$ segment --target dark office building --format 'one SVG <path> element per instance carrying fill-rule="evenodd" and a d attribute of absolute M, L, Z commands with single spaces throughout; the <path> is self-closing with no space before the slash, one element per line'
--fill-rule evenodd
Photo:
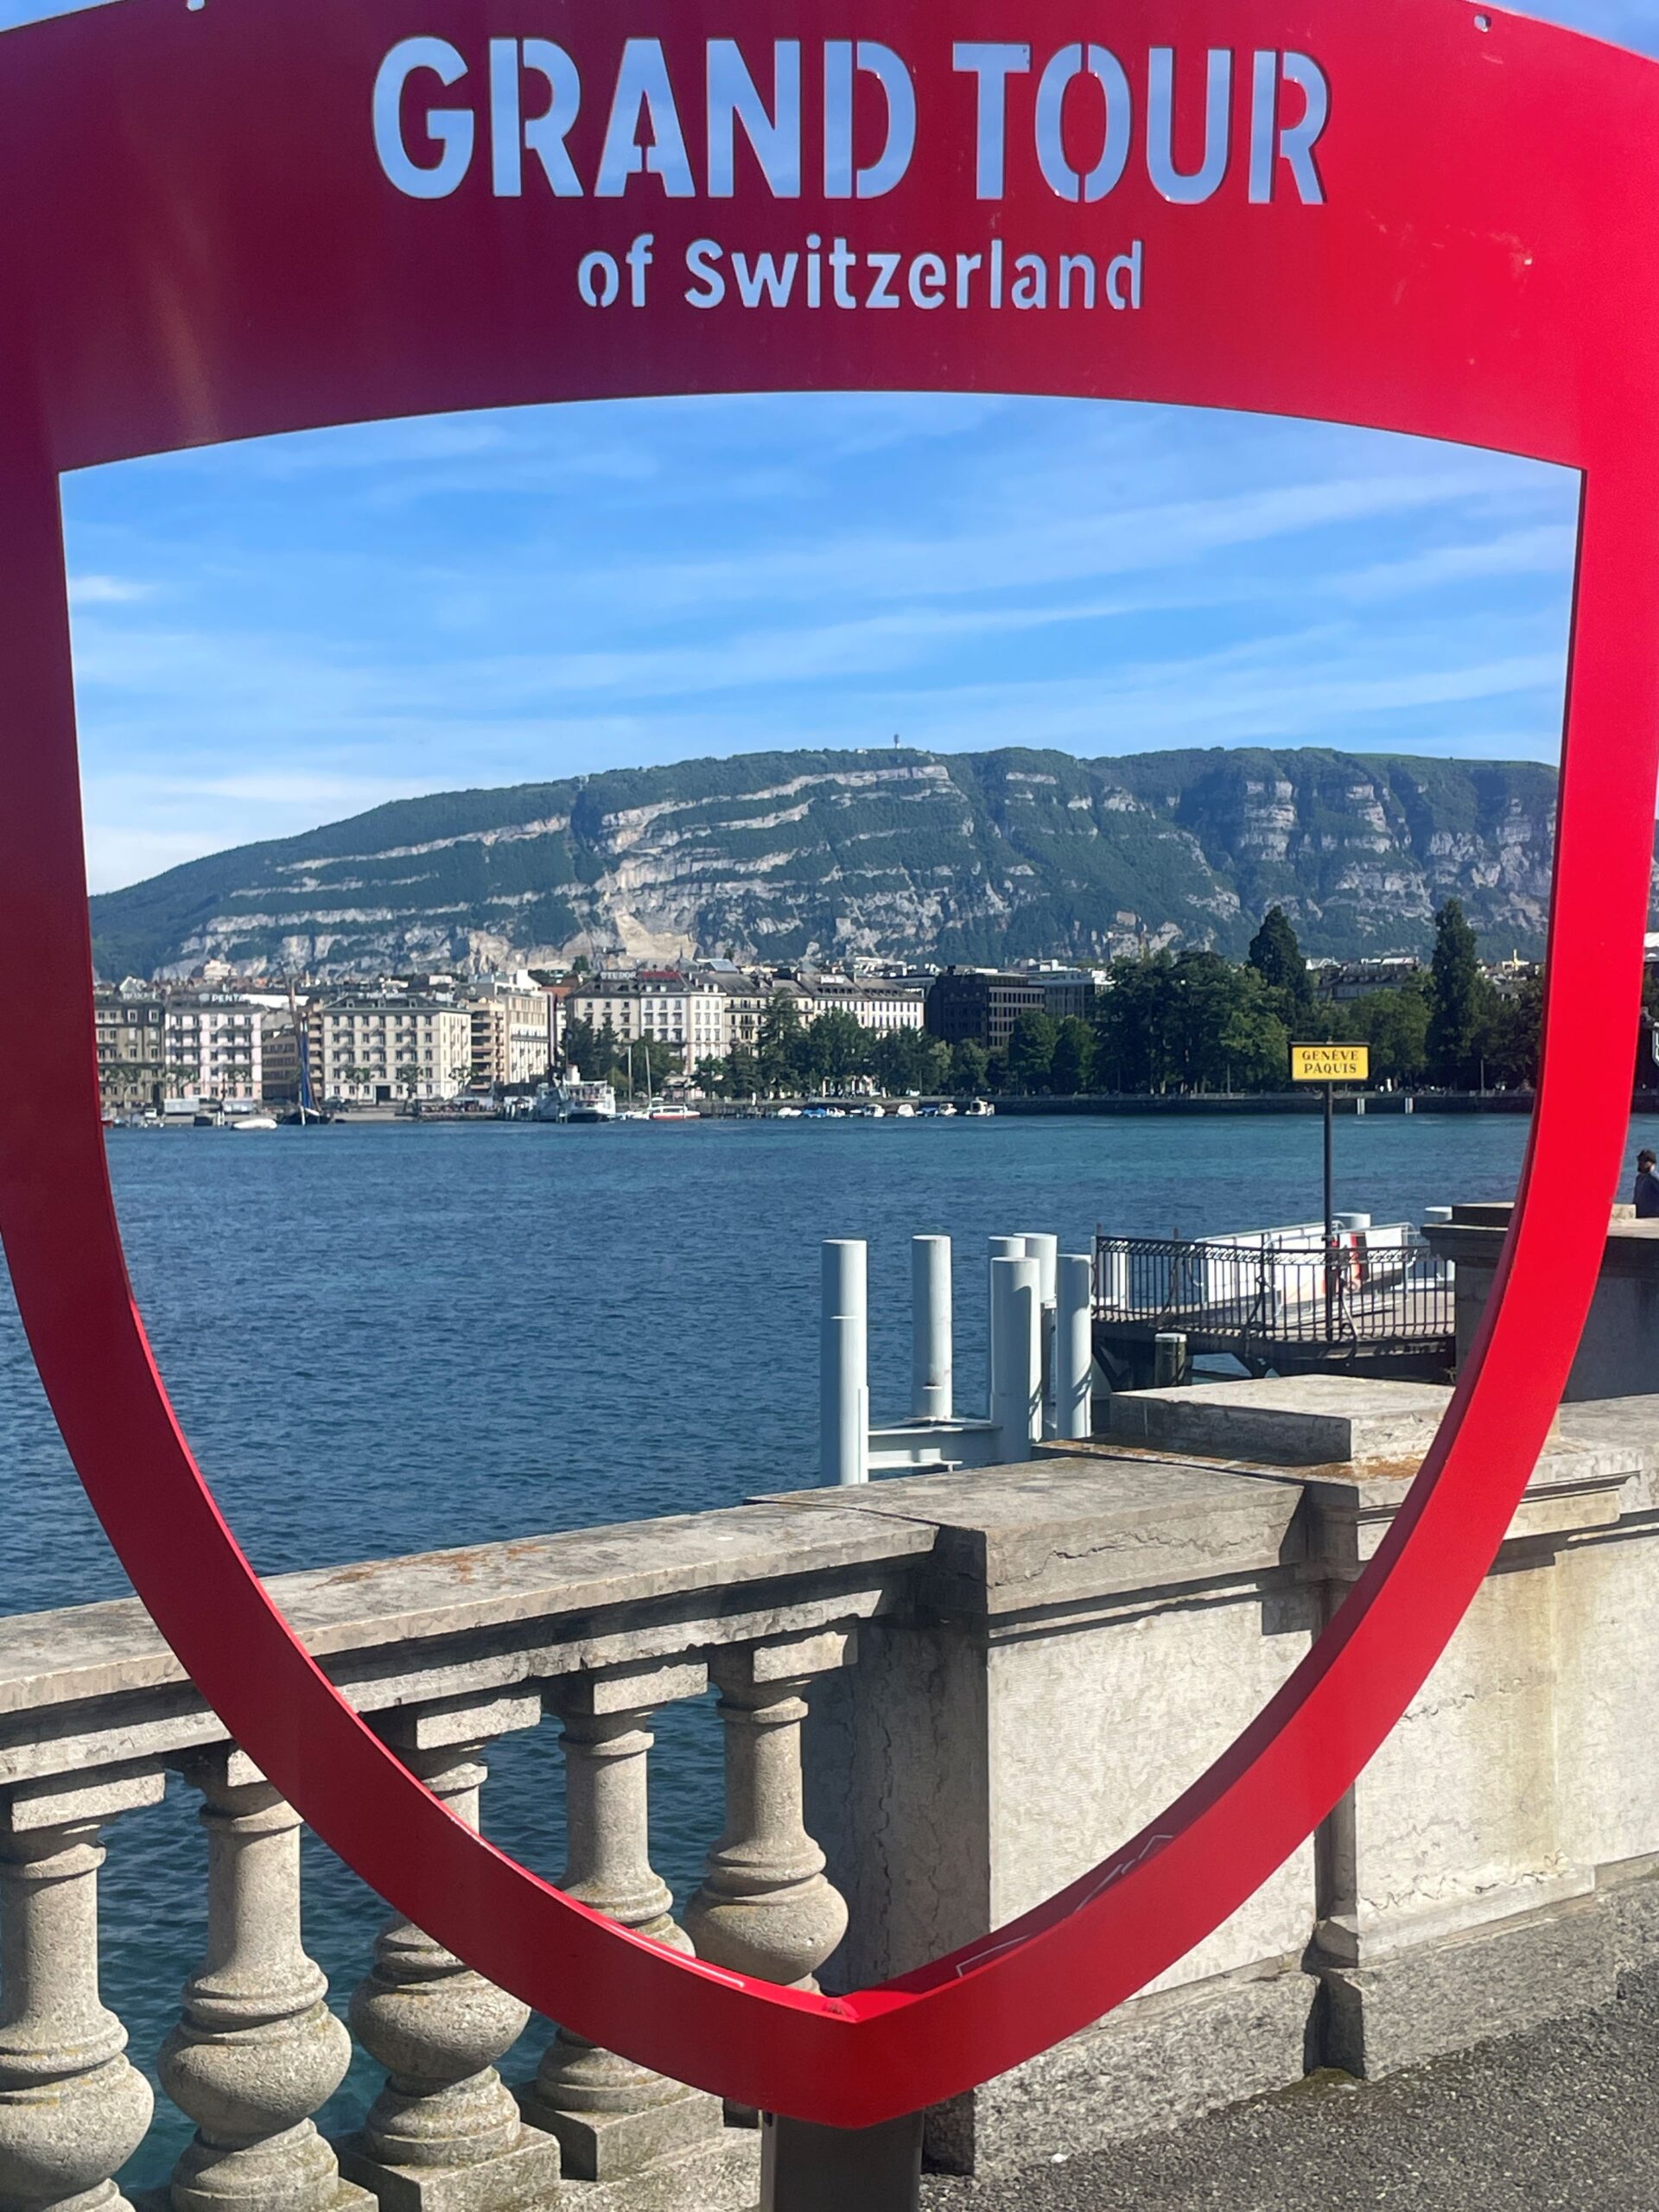
<path fill-rule="evenodd" d="M 1018 1015 L 1026 1011 L 1047 1012 L 1046 995 L 1040 981 L 1024 975 L 950 968 L 939 974 L 928 991 L 925 1011 L 926 1031 L 948 1043 L 972 1042 L 992 1052 L 1007 1046 Z"/>
<path fill-rule="evenodd" d="M 1097 994 L 1093 976 L 1085 971 L 1069 969 L 1052 969 L 1039 972 L 1030 979 L 1040 987 L 1044 995 L 1044 1010 L 1056 1023 L 1072 1017 L 1092 1022 L 1095 1016 Z"/>

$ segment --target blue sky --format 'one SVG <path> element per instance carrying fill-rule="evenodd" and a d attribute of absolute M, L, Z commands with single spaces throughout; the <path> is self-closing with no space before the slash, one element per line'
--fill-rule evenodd
<path fill-rule="evenodd" d="M 1055 745 L 1090 755 L 1172 745 L 1262 742 L 1548 760 L 1557 749 L 1576 485 L 1562 474 L 1503 459 L 1312 425 L 1049 401 L 823 397 L 628 404 L 436 420 L 310 435 L 92 472 L 66 484 L 91 871 L 106 889 L 221 846 L 294 830 L 408 793 L 795 744 Z M 1566 0 L 1535 12 L 1659 52 L 1659 0 Z M 0 25 L 45 11 L 0 0 Z"/>

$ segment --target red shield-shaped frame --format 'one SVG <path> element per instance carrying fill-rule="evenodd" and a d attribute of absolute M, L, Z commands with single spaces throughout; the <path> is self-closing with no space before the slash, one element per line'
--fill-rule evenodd
<path fill-rule="evenodd" d="M 1153 188 L 1139 146 L 1109 194 L 1061 198 L 1037 169 L 1026 124 L 1009 126 L 1004 200 L 978 200 L 972 84 L 952 63 L 955 41 L 1018 41 L 1038 68 L 1078 33 L 1060 0 L 891 0 L 870 24 L 842 0 L 641 0 L 597 11 L 566 0 L 130 0 L 0 38 L 0 938 L 31 1006 L 30 1079 L 0 1090 L 0 1227 L 39 1370 L 88 1493 L 156 1623 L 227 1727 L 319 1833 L 395 1906 L 497 1982 L 588 2036 L 691 2083 L 798 2118 L 855 2127 L 914 2110 L 994 2075 L 1110 2010 L 1215 1929 L 1327 1815 L 1422 1684 L 1490 1567 L 1548 1432 L 1591 1297 L 1622 1149 L 1653 843 L 1659 670 L 1659 70 L 1605 46 L 1458 0 L 1120 0 L 1107 32 L 1140 111 L 1153 48 L 1173 50 L 1178 101 L 1198 107 L 1210 48 L 1235 55 L 1233 164 L 1212 198 L 1182 206 Z M 1487 1325 L 1437 1442 L 1388 1540 L 1314 1650 L 1232 1750 L 1116 1858 L 1017 1923 L 903 1980 L 838 1999 L 775 1989 L 683 1959 L 621 1932 L 514 1864 L 457 1822 L 350 1712 L 269 1604 L 195 1468 L 152 1362 L 127 1281 L 101 1146 L 57 474 L 86 464 L 301 427 L 467 407 L 621 395 L 817 388 L 958 389 L 1155 400 L 1360 423 L 1529 455 L 1582 472 L 1581 532 L 1552 920 L 1544 1072 L 1520 1205 Z M 919 119 L 908 175 L 880 198 L 823 198 L 810 153 L 802 196 L 777 201 L 744 156 L 731 199 L 672 198 L 646 173 L 618 198 L 494 197 L 486 157 L 448 197 L 415 200 L 389 182 L 372 146 L 370 90 L 388 48 L 413 35 L 448 41 L 469 73 L 444 99 L 467 105 L 495 38 L 555 40 L 595 88 L 613 85 L 624 37 L 659 39 L 676 86 L 700 86 L 708 39 L 736 39 L 757 68 L 778 38 L 800 39 L 810 79 L 824 44 L 875 35 L 908 66 Z M 811 231 L 860 253 L 1120 252 L 1140 241 L 1145 294 L 1139 309 L 862 308 L 699 309 L 684 298 L 683 254 L 697 236 L 785 251 Z M 1309 56 L 1331 89 L 1313 200 L 1277 165 L 1266 203 L 1249 194 L 1246 110 L 1258 57 Z M 650 232 L 656 260 L 645 304 L 583 305 L 577 264 Z M 576 170 L 591 180 L 606 118 L 596 94 L 568 140 Z M 1287 128 L 1300 113 L 1293 70 L 1277 94 Z"/>

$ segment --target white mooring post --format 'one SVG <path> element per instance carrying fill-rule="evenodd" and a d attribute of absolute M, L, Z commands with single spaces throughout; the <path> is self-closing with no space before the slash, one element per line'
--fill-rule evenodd
<path fill-rule="evenodd" d="M 868 1246 L 861 1240 L 830 1240 L 823 1243 L 821 1330 L 821 1482 L 826 1486 L 855 1485 L 868 1481 L 869 1396 L 868 1377 Z"/>
<path fill-rule="evenodd" d="M 912 1239 L 912 1416 L 915 1421 L 950 1421 L 953 1417 L 953 1356 L 952 1260 L 950 1238 L 944 1236 L 918 1236 Z"/>
<path fill-rule="evenodd" d="M 1040 1273 L 1038 1262 L 1024 1255 L 994 1260 L 991 1266 L 995 1393 L 989 1415 L 998 1432 L 998 1449 L 1003 1463 L 1028 1459 L 1042 1435 Z"/>
<path fill-rule="evenodd" d="M 1044 1434 L 1056 1434 L 1056 1372 L 1054 1360 L 1054 1340 L 1059 1238 L 1052 1234 L 1029 1233 L 1023 1239 L 1027 1255 L 1037 1262 L 1039 1272 L 1039 1370 Z"/>
<path fill-rule="evenodd" d="M 995 1269 L 999 1261 L 1026 1256 L 1026 1238 L 1020 1236 L 992 1236 L 988 1242 L 987 1355 L 987 1411 L 989 1417 L 995 1421 L 997 1351 L 995 1306 Z"/>
<path fill-rule="evenodd" d="M 1069 1440 L 1086 1440 L 1092 1433 L 1092 1264 L 1088 1255 L 1065 1255 L 1058 1257 L 1052 1365 L 1055 1437 Z"/>

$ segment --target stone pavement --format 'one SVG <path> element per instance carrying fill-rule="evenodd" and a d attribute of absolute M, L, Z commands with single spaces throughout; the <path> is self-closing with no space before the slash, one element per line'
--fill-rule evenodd
<path fill-rule="evenodd" d="M 1374 2206 L 1393 2212 L 1659 2212 L 1659 1970 L 1624 1979 L 1617 2004 L 1370 2085 L 1331 2075 L 1182 2128 L 992 2183 L 932 2178 L 924 2186 L 925 2212 L 1356 2212 Z"/>

